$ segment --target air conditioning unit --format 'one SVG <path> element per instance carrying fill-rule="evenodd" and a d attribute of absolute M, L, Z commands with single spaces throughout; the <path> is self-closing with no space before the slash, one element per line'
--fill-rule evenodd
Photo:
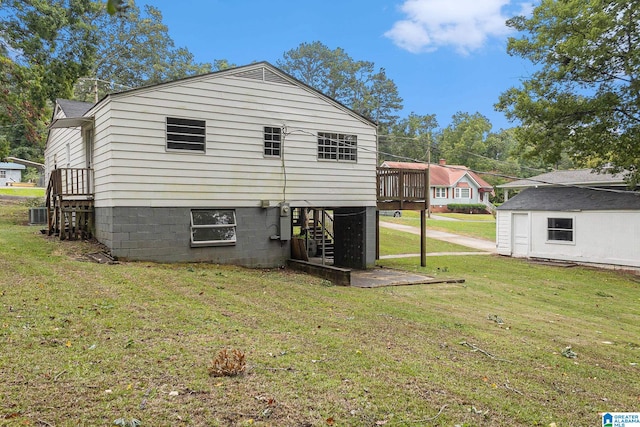
<path fill-rule="evenodd" d="M 35 207 L 33 208 L 29 208 L 29 225 L 39 225 L 48 223 L 47 212 L 47 207 Z"/>

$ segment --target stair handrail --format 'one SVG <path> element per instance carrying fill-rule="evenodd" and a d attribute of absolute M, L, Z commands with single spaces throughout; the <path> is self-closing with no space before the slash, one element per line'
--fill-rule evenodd
<path fill-rule="evenodd" d="M 323 209 L 322 212 L 325 217 L 329 219 L 329 223 L 333 225 L 334 221 L 333 217 L 328 211 Z M 327 233 L 333 242 L 335 239 L 333 233 L 327 229 L 326 224 L 326 222 L 323 222 L 323 231 Z"/>

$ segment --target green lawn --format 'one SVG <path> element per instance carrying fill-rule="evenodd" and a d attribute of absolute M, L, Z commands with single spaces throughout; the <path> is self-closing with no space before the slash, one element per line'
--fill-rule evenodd
<path fill-rule="evenodd" d="M 420 236 L 415 234 L 392 230 L 384 227 L 380 227 L 380 236 L 381 242 L 380 255 L 413 254 L 420 253 Z M 430 239 L 427 235 L 427 253 L 444 252 L 472 252 L 477 250 L 456 244 L 434 239 Z"/>
<path fill-rule="evenodd" d="M 455 221 L 441 220 L 433 218 L 427 218 L 427 229 L 439 230 L 467 236 L 480 238 L 486 240 L 495 241 L 496 224 L 495 219 L 492 215 L 476 214 L 472 215 L 458 214 L 434 214 L 434 216 L 446 216 L 457 220 Z M 391 222 L 418 227 L 420 226 L 420 219 L 419 212 L 413 211 L 403 211 L 402 217 L 398 218 L 388 217 L 380 217 L 381 221 Z"/>
<path fill-rule="evenodd" d="M 45 189 L 40 187 L 0 187 L 0 195 L 16 196 L 25 197 L 45 197 Z"/>
<path fill-rule="evenodd" d="M 87 242 L 64 242 L 41 235 L 38 228 L 24 226 L 26 206 L 0 206 L 0 425 L 107 426 L 117 419 L 140 420 L 143 426 L 457 426 L 576 426 L 601 425 L 601 411 L 637 411 L 640 394 L 638 383 L 640 356 L 640 278 L 610 271 L 537 265 L 498 256 L 432 257 L 422 269 L 417 258 L 384 260 L 381 265 L 425 273 L 440 277 L 465 279 L 464 283 L 366 289 L 329 286 L 326 281 L 287 270 L 254 270 L 206 264 L 158 264 L 145 262 L 104 265 L 87 262 L 83 255 L 97 249 Z M 221 348 L 239 349 L 246 354 L 247 372 L 237 377 L 209 377 L 207 368 Z M 387 240 L 383 237 L 383 250 L 389 253 Z"/>

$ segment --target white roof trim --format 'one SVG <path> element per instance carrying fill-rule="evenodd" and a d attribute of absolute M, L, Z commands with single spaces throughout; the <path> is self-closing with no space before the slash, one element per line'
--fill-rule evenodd
<path fill-rule="evenodd" d="M 94 119 L 91 117 L 75 117 L 73 118 L 60 118 L 55 120 L 49 125 L 49 129 L 70 128 L 80 127 L 86 124 L 92 124 Z"/>

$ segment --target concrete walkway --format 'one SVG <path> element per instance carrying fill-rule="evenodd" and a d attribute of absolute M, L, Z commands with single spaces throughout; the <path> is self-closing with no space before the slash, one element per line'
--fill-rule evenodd
<path fill-rule="evenodd" d="M 454 252 L 450 253 L 446 253 L 446 255 L 467 255 L 492 254 L 497 253 L 495 242 L 482 239 L 474 238 L 441 231 L 427 229 L 427 237 L 430 238 L 449 242 L 475 249 L 482 251 L 483 252 L 466 252 L 460 253 Z M 387 228 L 419 235 L 421 234 L 420 229 L 417 227 L 381 221 L 379 226 Z M 403 256 L 416 256 L 413 254 L 407 254 Z M 432 256 L 436 254 L 427 254 L 427 256 Z M 396 255 L 387 257 L 398 257 L 399 256 Z M 445 255 L 445 253 L 441 253 L 440 255 Z"/>

